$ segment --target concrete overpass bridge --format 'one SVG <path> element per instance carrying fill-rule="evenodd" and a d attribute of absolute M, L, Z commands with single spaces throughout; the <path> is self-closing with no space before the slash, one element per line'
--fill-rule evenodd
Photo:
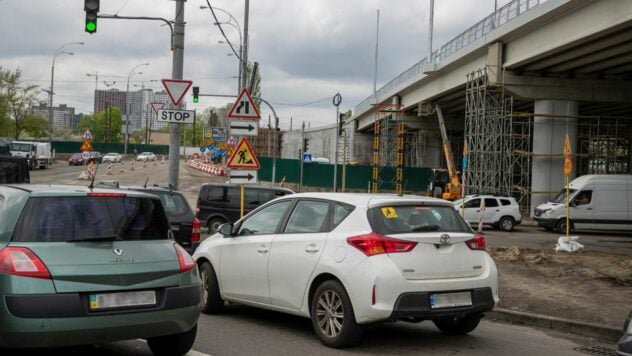
<path fill-rule="evenodd" d="M 384 124 L 377 135 L 383 135 L 379 165 L 392 165 L 388 142 L 397 135 L 389 133 L 388 122 L 401 120 L 406 130 L 406 164 L 443 168 L 436 116 L 432 113 L 432 106 L 439 103 L 445 116 L 457 162 L 465 139 L 468 143 L 468 166 L 466 172 L 467 193 L 512 194 L 519 199 L 523 208 L 531 210 L 561 188 L 564 184 L 562 145 L 565 134 L 569 135 L 574 166 L 572 176 L 593 173 L 632 173 L 632 0 L 514 0 L 479 22 L 434 52 L 430 61 L 425 58 L 400 74 L 356 107 L 351 122 L 356 134 L 375 135 L 377 120 Z"/>

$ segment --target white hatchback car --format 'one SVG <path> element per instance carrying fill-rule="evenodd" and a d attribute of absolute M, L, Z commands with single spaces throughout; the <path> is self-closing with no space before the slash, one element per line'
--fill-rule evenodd
<path fill-rule="evenodd" d="M 521 215 L 519 206 L 514 198 L 510 197 L 487 195 L 469 195 L 464 198 L 453 202 L 455 208 L 459 213 L 463 215 L 464 219 L 471 224 L 477 224 L 482 220 L 483 225 L 490 225 L 502 231 L 513 231 L 516 225 L 521 224 Z"/>
<path fill-rule="evenodd" d="M 439 329 L 449 334 L 465 334 L 475 329 L 484 313 L 491 310 L 498 301 L 497 270 L 494 262 L 486 251 L 484 238 L 476 235 L 455 210 L 450 202 L 427 197 L 338 193 L 301 193 L 278 198 L 262 206 L 235 223 L 221 225 L 220 232 L 203 241 L 194 254 L 201 273 L 204 297 L 204 313 L 222 312 L 225 300 L 311 318 L 315 332 L 324 344 L 331 347 L 350 346 L 360 340 L 364 325 L 382 321 L 413 321 L 432 320 Z"/>
<path fill-rule="evenodd" d="M 121 162 L 122 160 L 122 155 L 118 153 L 108 153 L 104 156 L 103 157 L 103 163 L 114 163 Z"/>
<path fill-rule="evenodd" d="M 137 161 L 155 161 L 156 159 L 156 157 L 154 153 L 150 152 L 141 152 L 136 158 Z"/>

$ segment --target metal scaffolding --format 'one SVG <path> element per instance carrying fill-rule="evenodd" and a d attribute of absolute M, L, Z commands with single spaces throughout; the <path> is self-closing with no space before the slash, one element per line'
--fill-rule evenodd
<path fill-rule="evenodd" d="M 404 125 L 402 121 L 403 111 L 402 105 L 390 104 L 380 104 L 375 106 L 376 116 L 374 123 L 374 128 L 372 173 L 371 192 L 376 194 L 385 184 L 394 188 L 395 192 L 400 195 L 403 191 L 403 168 L 404 162 L 405 132 Z"/>
<path fill-rule="evenodd" d="M 468 74 L 466 88 L 465 127 L 465 137 L 468 143 L 468 162 L 465 180 L 465 194 L 498 194 L 509 195 L 512 191 L 512 143 L 511 136 L 513 101 L 513 97 L 506 97 L 502 85 L 489 82 L 487 67 Z"/>

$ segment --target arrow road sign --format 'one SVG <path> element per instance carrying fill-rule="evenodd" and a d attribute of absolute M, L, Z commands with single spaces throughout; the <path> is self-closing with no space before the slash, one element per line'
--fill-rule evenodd
<path fill-rule="evenodd" d="M 230 135 L 251 136 L 258 136 L 259 123 L 258 121 L 246 120 L 230 120 Z"/>
<path fill-rule="evenodd" d="M 257 170 L 231 170 L 230 175 L 230 183 L 235 184 L 250 184 L 257 183 L 258 177 Z"/>

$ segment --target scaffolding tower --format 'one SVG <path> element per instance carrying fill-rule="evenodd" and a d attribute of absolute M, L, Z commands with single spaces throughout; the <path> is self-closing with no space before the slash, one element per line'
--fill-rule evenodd
<path fill-rule="evenodd" d="M 386 185 L 392 186 L 397 194 L 403 194 L 403 174 L 405 137 L 405 132 L 404 125 L 402 121 L 403 111 L 402 105 L 390 104 L 377 104 L 375 108 L 376 115 L 374 123 L 373 154 L 371 192 L 376 193 Z"/>
<path fill-rule="evenodd" d="M 466 86 L 465 131 L 465 137 L 468 143 L 468 163 L 465 173 L 465 194 L 496 194 L 509 195 L 512 191 L 512 161 L 511 136 L 513 101 L 513 97 L 506 97 L 502 85 L 490 82 L 487 73 L 487 67 L 468 74 Z"/>

